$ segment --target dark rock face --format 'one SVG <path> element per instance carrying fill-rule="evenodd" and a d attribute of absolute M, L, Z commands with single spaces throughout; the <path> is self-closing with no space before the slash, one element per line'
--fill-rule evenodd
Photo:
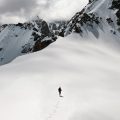
<path fill-rule="evenodd" d="M 120 8 L 117 13 L 116 14 L 116 15 L 118 19 L 117 18 L 117 23 L 120 27 Z"/>
<path fill-rule="evenodd" d="M 45 21 L 42 21 L 41 32 L 44 36 L 49 36 L 50 32 L 48 25 Z"/>
<path fill-rule="evenodd" d="M 113 0 L 112 3 L 111 9 L 120 9 L 120 0 Z"/>
<path fill-rule="evenodd" d="M 64 37 L 64 30 L 66 29 L 68 22 L 69 21 L 54 21 L 50 23 L 49 24 L 49 28 L 51 32 L 52 30 L 53 34 L 54 34 L 58 36 Z"/>
<path fill-rule="evenodd" d="M 33 48 L 33 52 L 36 52 L 43 49 L 48 46 L 48 45 L 52 43 L 52 41 L 50 40 L 46 40 L 48 41 L 42 41 L 44 42 L 38 41 L 37 40 Z"/>
<path fill-rule="evenodd" d="M 16 26 L 23 27 L 23 24 L 22 23 L 18 23 L 17 25 L 16 23 Z"/>
<path fill-rule="evenodd" d="M 59 36 L 64 37 L 64 28 L 60 33 L 59 31 Z"/>
<path fill-rule="evenodd" d="M 80 23 L 83 27 L 83 24 L 85 24 L 89 22 L 90 23 L 94 23 L 99 24 L 100 22 L 99 21 L 99 17 L 98 17 L 94 14 L 92 13 L 88 14 L 84 13 L 83 16 L 80 21 L 77 22 L 81 22 Z"/>
<path fill-rule="evenodd" d="M 34 41 L 41 40 L 42 40 L 42 37 L 35 32 L 33 32 L 32 35 L 34 37 Z"/>
<path fill-rule="evenodd" d="M 76 15 L 69 21 L 68 26 L 69 30 L 68 34 L 69 34 L 73 31 L 77 33 L 82 33 L 83 32 L 81 28 L 85 26 L 85 25 L 92 28 L 90 29 L 93 29 L 93 24 L 97 24 L 97 26 L 100 22 L 102 18 L 99 17 L 93 13 L 90 13 L 88 14 L 84 12 L 84 8 L 81 12 L 76 13 Z"/>
<path fill-rule="evenodd" d="M 119 10 L 116 12 L 117 19 L 117 23 L 120 27 L 120 0 L 113 0 L 112 2 L 112 6 L 109 8 L 115 10 L 115 9 Z"/>
<path fill-rule="evenodd" d="M 4 48 L 0 48 L 0 51 L 4 50 L 2 49 Z"/>
<path fill-rule="evenodd" d="M 95 0 L 89 0 L 89 3 L 91 3 Z"/>
<path fill-rule="evenodd" d="M 39 21 L 39 23 L 37 20 L 37 23 L 39 30 L 41 34 L 40 36 L 38 31 L 37 33 L 38 29 L 37 31 L 35 27 L 34 29 L 34 33 L 33 31 L 32 35 L 34 38 L 35 43 L 32 49 L 32 52 L 35 52 L 43 49 L 53 42 L 56 41 L 57 38 L 54 33 L 50 31 L 48 24 L 46 22 L 42 20 L 43 21 Z"/>
<path fill-rule="evenodd" d="M 108 24 L 114 23 L 112 22 L 114 21 L 110 18 L 105 19 L 107 20 Z"/>

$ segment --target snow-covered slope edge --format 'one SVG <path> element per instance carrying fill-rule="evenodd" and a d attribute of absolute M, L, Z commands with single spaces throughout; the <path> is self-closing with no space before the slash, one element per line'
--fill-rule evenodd
<path fill-rule="evenodd" d="M 12 24 L 6 25 L 2 25 L 0 28 L 0 65 L 6 64 L 7 63 L 11 61 L 18 56 L 28 53 L 33 52 L 35 52 L 44 48 L 50 44 L 50 43 L 54 42 L 57 38 L 49 29 L 49 28 L 46 22 L 38 17 L 37 17 L 32 20 L 28 22 L 24 23 Z"/>
<path fill-rule="evenodd" d="M 63 120 L 119 120 L 120 118 L 120 81 L 120 53 L 113 48 L 109 47 L 103 43 L 94 42 L 92 37 L 89 41 L 85 39 L 81 40 L 79 39 L 79 35 L 70 36 L 59 39 L 45 49 L 41 51 L 23 56 L 21 56 L 9 64 L 0 67 L 0 120 Z M 63 89 L 62 93 L 64 97 L 59 99 L 57 89 L 60 85 Z"/>

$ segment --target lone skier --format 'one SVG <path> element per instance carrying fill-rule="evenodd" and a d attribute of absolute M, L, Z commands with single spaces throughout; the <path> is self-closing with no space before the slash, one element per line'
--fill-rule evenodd
<path fill-rule="evenodd" d="M 59 96 L 60 97 L 62 97 L 61 93 L 62 91 L 61 87 L 58 88 Z"/>

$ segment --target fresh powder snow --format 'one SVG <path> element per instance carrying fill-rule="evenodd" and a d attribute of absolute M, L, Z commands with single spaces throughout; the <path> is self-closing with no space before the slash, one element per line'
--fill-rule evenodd
<path fill-rule="evenodd" d="M 79 34 L 73 34 L 65 38 L 60 38 L 54 43 L 49 46 L 45 49 L 39 52 L 30 54 L 23 56 L 19 57 L 9 64 L 0 67 L 0 120 L 62 120 L 112 120 L 120 120 L 120 115 L 119 113 L 120 109 L 120 55 L 119 51 L 116 47 L 112 47 L 102 42 L 104 41 L 98 42 L 93 36 L 89 39 L 80 39 Z M 62 94 L 64 97 L 60 98 L 57 90 L 60 85 L 62 88 Z"/>

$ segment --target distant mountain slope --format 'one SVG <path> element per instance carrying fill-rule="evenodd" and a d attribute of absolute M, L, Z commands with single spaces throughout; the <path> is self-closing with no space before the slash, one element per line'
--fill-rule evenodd
<path fill-rule="evenodd" d="M 35 18 L 35 19 L 25 23 L 11 24 L 7 25 L 2 25 L 0 28 L 0 65 L 4 64 L 9 62 L 18 56 L 24 54 L 32 52 L 35 52 L 44 48 L 57 39 L 55 35 L 50 31 L 48 26 L 46 22 L 38 17 Z"/>
<path fill-rule="evenodd" d="M 101 31 L 106 34 L 106 36 L 110 35 L 114 38 L 118 40 L 118 39 L 120 36 L 120 1 L 118 0 L 90 0 L 88 5 L 81 11 L 77 13 L 73 17 L 69 22 L 66 29 L 65 30 L 65 35 L 67 35 L 71 33 L 72 32 L 80 33 L 81 36 L 87 35 L 88 33 L 92 33 L 97 39 L 100 35 L 101 37 L 100 32 Z"/>
<path fill-rule="evenodd" d="M 68 23 L 69 22 L 64 20 L 62 21 L 58 20 L 60 21 L 54 21 L 49 23 L 49 28 L 55 35 L 64 37 L 64 29 L 66 29 Z"/>

